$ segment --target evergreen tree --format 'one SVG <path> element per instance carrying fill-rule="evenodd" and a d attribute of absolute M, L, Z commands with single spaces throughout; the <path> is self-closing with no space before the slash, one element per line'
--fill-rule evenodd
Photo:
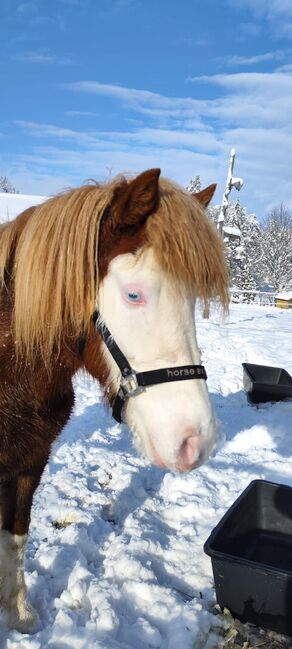
<path fill-rule="evenodd" d="M 201 185 L 200 176 L 196 176 L 194 180 L 190 180 L 189 184 L 186 189 L 188 192 L 193 194 L 197 193 L 201 191 Z"/>
<path fill-rule="evenodd" d="M 259 244 L 260 234 L 260 227 L 255 214 L 249 214 L 245 208 L 241 206 L 239 200 L 235 203 L 230 203 L 227 207 L 224 224 L 224 240 L 229 268 L 231 284 L 241 290 L 252 291 L 261 283 L 261 275 L 259 262 L 260 256 L 260 248 Z M 218 215 L 220 210 L 220 206 L 209 208 L 209 213 L 212 220 L 217 224 Z M 247 292 L 243 294 L 242 300 L 247 302 L 254 301 L 254 295 Z"/>

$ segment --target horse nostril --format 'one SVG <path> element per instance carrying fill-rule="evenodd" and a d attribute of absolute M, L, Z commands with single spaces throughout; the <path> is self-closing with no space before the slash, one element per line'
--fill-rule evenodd
<path fill-rule="evenodd" d="M 179 464 L 182 468 L 184 470 L 190 469 L 198 462 L 200 455 L 201 448 L 201 444 L 198 436 L 193 435 L 186 438 L 183 442 L 179 450 L 178 457 Z"/>

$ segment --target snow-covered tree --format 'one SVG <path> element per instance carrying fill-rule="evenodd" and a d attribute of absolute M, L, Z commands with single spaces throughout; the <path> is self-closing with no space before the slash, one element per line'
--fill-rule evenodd
<path fill-rule="evenodd" d="M 200 176 L 196 176 L 194 180 L 190 180 L 189 184 L 186 189 L 188 192 L 193 194 L 197 193 L 201 191 L 201 183 Z"/>
<path fill-rule="evenodd" d="M 260 243 L 262 264 L 265 280 L 273 286 L 274 292 L 292 287 L 292 212 L 283 204 L 278 205 L 280 206 L 275 207 L 267 217 L 263 226 Z"/>
<path fill-rule="evenodd" d="M 253 301 L 254 297 L 247 291 L 253 291 L 261 282 L 261 276 L 259 263 L 260 249 L 259 243 L 260 235 L 260 226 L 255 215 L 247 212 L 246 208 L 242 207 L 239 201 L 229 204 L 226 211 L 223 232 L 227 258 L 228 260 L 231 284 L 241 290 L 245 290 L 248 292 L 243 294 L 243 300 L 248 302 Z M 216 206 L 209 209 L 209 213 L 212 220 L 217 223 L 220 206 Z"/>
<path fill-rule="evenodd" d="M 0 176 L 0 192 L 7 193 L 18 193 L 14 186 L 12 185 L 6 176 Z"/>

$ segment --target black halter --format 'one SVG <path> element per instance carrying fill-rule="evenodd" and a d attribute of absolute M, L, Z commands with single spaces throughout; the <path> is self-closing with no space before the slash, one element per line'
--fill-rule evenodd
<path fill-rule="evenodd" d="M 94 311 L 93 320 L 96 330 L 101 336 L 121 372 L 121 377 L 120 386 L 113 405 L 112 414 L 116 421 L 120 423 L 122 420 L 122 411 L 127 399 L 140 393 L 148 386 L 162 383 L 169 382 L 193 379 L 207 379 L 207 375 L 205 369 L 202 365 L 188 365 L 178 366 L 142 372 L 136 372 L 130 365 L 128 361 L 116 343 L 107 327 L 100 319 L 98 311 Z"/>

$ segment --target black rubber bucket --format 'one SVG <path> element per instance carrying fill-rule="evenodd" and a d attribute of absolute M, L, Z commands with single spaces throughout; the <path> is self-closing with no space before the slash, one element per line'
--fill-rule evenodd
<path fill-rule="evenodd" d="M 222 608 L 227 607 L 235 618 L 243 622 L 248 622 L 292 637 L 292 488 L 260 480 L 254 480 L 230 508 L 213 531 L 204 546 L 205 553 L 211 557 L 217 601 Z"/>
<path fill-rule="evenodd" d="M 257 403 L 271 401 L 278 401 L 289 397 L 292 398 L 292 378 L 288 372 L 282 368 L 246 363 L 242 363 L 243 369 L 243 386 L 247 393 L 248 400 L 253 403 Z"/>

